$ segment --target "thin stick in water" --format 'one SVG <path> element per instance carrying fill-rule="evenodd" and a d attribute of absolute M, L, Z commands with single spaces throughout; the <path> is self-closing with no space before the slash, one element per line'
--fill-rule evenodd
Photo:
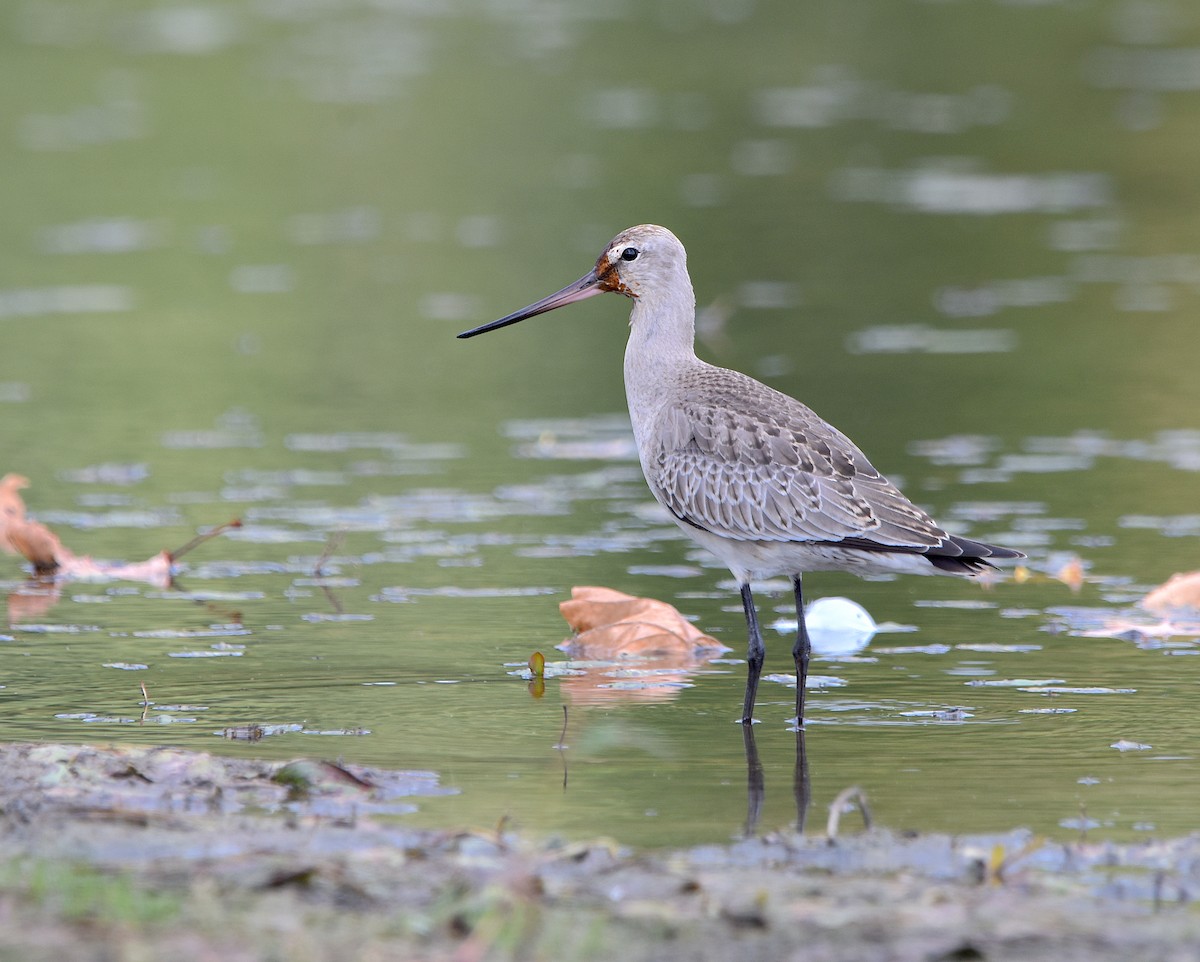
<path fill-rule="evenodd" d="M 198 535 L 178 549 L 172 552 L 168 552 L 168 556 L 172 562 L 177 560 L 183 555 L 208 540 L 219 535 L 227 530 L 242 527 L 242 522 L 240 518 L 235 518 Z"/>
<path fill-rule="evenodd" d="M 330 532 L 325 547 L 315 566 L 313 573 L 314 577 L 321 577 L 323 572 L 323 568 L 333 554 L 341 545 L 345 539 L 345 531 L 341 529 Z"/>

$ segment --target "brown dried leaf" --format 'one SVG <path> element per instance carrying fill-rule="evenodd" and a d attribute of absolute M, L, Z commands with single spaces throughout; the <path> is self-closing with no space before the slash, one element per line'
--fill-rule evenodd
<path fill-rule="evenodd" d="M 53 572 L 65 561 L 73 557 L 70 551 L 64 548 L 57 536 L 39 522 L 23 521 L 8 524 L 4 530 L 5 538 L 14 551 L 24 556 L 39 574 Z"/>
<path fill-rule="evenodd" d="M 55 571 L 71 554 L 51 531 L 41 523 L 27 519 L 25 504 L 18 490 L 28 487 L 30 483 L 26 477 L 15 473 L 9 473 L 0 478 L 0 548 L 9 554 L 20 553 L 31 563 L 38 574 L 45 574 Z"/>
<path fill-rule="evenodd" d="M 573 657 L 591 660 L 610 660 L 635 657 L 662 657 L 686 661 L 706 653 L 727 650 L 724 646 L 692 625 L 672 606 L 656 599 L 636 597 L 604 587 L 580 586 L 572 589 L 572 600 L 561 602 L 559 611 L 577 634 L 559 646 Z"/>
<path fill-rule="evenodd" d="M 1200 570 L 1184 573 L 1175 573 L 1168 581 L 1149 592 L 1142 601 L 1142 606 L 1148 610 L 1161 614 L 1174 610 L 1190 608 L 1200 611 Z"/>
<path fill-rule="evenodd" d="M 21 520 L 25 517 L 25 508 L 23 500 L 17 491 L 29 486 L 30 482 L 26 477 L 13 473 L 9 473 L 0 478 L 0 515 L 10 519 Z"/>
<path fill-rule="evenodd" d="M 98 581 L 119 579 L 145 582 L 162 588 L 170 584 L 174 557 L 230 527 L 239 527 L 240 521 L 235 519 L 194 539 L 174 554 L 163 551 L 145 561 L 136 563 L 98 562 L 87 556 L 77 556 L 62 544 L 59 538 L 42 523 L 26 519 L 26 507 L 18 490 L 29 486 L 29 480 L 21 474 L 9 473 L 0 478 L 0 548 L 8 553 L 19 553 L 31 563 L 39 576 L 53 574 L 64 578 Z"/>
<path fill-rule="evenodd" d="M 10 554 L 17 553 L 18 549 L 14 546 L 9 537 L 9 527 L 25 522 L 25 506 L 18 490 L 29 486 L 28 479 L 18 474 L 10 473 L 0 478 L 0 550 Z"/>

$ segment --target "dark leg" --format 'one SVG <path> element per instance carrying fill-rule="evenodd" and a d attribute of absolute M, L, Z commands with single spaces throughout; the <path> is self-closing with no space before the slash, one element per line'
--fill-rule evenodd
<path fill-rule="evenodd" d="M 797 687 L 796 695 L 797 727 L 803 729 L 807 679 L 811 653 L 811 646 L 806 626 L 802 593 L 802 575 L 796 575 L 793 579 L 793 583 L 798 623 L 796 640 L 793 649 L 793 655 L 796 669 Z"/>
<path fill-rule="evenodd" d="M 749 634 L 747 663 L 748 671 L 743 712 L 741 724 L 748 725 L 753 723 L 753 712 L 757 689 L 765 657 L 765 647 L 758 624 L 757 615 L 749 582 L 741 585 L 741 593 Z"/>

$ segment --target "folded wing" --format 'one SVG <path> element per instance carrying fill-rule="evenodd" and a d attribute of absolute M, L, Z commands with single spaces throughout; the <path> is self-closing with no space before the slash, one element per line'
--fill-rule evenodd
<path fill-rule="evenodd" d="M 951 570 L 976 569 L 984 557 L 1018 557 L 1019 553 L 949 535 L 873 467 L 862 452 L 846 437 L 804 405 L 736 372 L 717 370 L 723 375 L 724 389 L 714 394 L 711 383 L 703 390 L 685 391 L 662 411 L 650 468 L 650 483 L 656 497 L 681 521 L 734 541 L 832 543 L 860 549 L 926 554 L 935 565 Z"/>

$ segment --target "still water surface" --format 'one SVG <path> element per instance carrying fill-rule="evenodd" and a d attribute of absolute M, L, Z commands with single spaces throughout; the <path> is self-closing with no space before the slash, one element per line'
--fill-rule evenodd
<path fill-rule="evenodd" d="M 626 305 L 607 297 L 464 344 L 453 333 L 519 307 L 580 275 L 615 231 L 647 220 L 671 226 L 689 248 L 701 315 L 701 354 L 799 396 L 853 437 L 882 469 L 955 531 L 1027 550 L 1035 578 L 985 589 L 948 579 L 869 581 L 822 573 L 806 580 L 809 596 L 847 595 L 893 626 L 852 658 L 819 661 L 806 742 L 815 821 L 840 789 L 861 785 L 879 822 L 899 828 L 974 832 L 1023 825 L 1065 837 L 1085 828 L 1120 838 L 1191 831 L 1199 782 L 1196 626 L 1167 631 L 1133 606 L 1148 587 L 1200 564 L 1200 380 L 1198 373 L 1200 15 L 1184 2 L 811 4 L 676 0 L 645 4 L 202 2 L 189 5 L 26 1 L 6 9 L 0 29 L 0 246 L 0 469 L 30 476 L 28 507 L 78 553 L 137 561 L 236 515 L 245 527 L 186 556 L 175 590 L 131 583 L 62 585 L 58 599 L 28 597 L 17 559 L 0 558 L 10 617 L 0 633 L 0 738 L 148 742 L 281 758 L 310 754 L 435 772 L 460 794 L 423 801 L 415 820 L 432 825 L 497 823 L 654 845 L 724 840 L 745 826 L 747 767 L 739 725 L 744 621 L 727 573 L 694 550 L 652 504 L 629 443 L 620 376 Z M 556 605 L 583 583 L 666 599 L 735 650 L 665 696 L 624 680 L 551 679 L 541 699 L 509 672 L 567 636 Z M 761 828 L 794 822 L 791 690 L 769 682 L 760 693 L 756 739 L 766 790 Z M 769 672 L 789 672 L 788 594 L 763 597 Z M 1077 592 L 1047 575 L 1078 556 L 1088 577 Z M 247 744 L 217 734 L 235 726 L 264 726 L 266 738 Z"/>

